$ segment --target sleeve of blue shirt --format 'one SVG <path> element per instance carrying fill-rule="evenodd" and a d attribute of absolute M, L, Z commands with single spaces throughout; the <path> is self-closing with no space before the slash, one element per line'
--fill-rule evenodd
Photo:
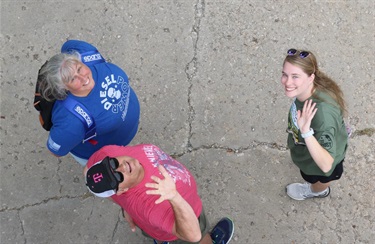
<path fill-rule="evenodd" d="M 47 143 L 47 146 L 50 151 L 56 155 L 61 156 L 68 154 L 72 149 L 82 142 L 85 136 L 85 128 L 82 122 L 66 108 L 60 103 L 55 103 L 52 113 L 52 119 L 53 125 L 50 131 L 49 136 Z"/>

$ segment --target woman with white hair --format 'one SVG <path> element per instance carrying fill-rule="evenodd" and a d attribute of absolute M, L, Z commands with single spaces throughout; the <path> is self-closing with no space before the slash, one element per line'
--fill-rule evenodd
<path fill-rule="evenodd" d="M 69 153 L 84 167 L 89 157 L 96 151 L 106 145 L 112 144 L 125 146 L 131 142 L 137 132 L 140 114 L 140 106 L 136 94 L 130 86 L 126 73 L 116 65 L 105 61 L 95 47 L 83 41 L 69 40 L 61 47 L 61 53 L 54 56 L 41 68 L 38 78 L 39 82 L 39 91 L 42 97 L 49 101 L 56 100 L 52 112 L 52 124 L 47 143 L 48 148 L 55 156 L 63 156 Z M 86 110 L 81 111 L 89 121 L 95 123 L 96 135 L 89 140 L 85 140 L 86 130 L 84 123 L 60 102 L 68 98 L 81 104 Z"/>

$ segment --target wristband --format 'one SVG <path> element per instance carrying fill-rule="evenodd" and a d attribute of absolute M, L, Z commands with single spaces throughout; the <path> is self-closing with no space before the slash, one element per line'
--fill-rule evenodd
<path fill-rule="evenodd" d="M 309 131 L 310 132 L 305 133 L 301 133 L 302 138 L 306 138 L 312 136 L 314 133 L 314 131 L 311 127 Z"/>

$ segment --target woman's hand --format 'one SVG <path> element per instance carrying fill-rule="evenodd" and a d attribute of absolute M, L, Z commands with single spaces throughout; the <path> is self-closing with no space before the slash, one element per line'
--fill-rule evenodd
<path fill-rule="evenodd" d="M 298 110 L 297 115 L 297 123 L 301 132 L 301 133 L 305 133 L 309 132 L 311 124 L 311 122 L 317 111 L 317 108 L 315 108 L 316 105 L 317 104 L 312 102 L 312 99 L 304 101 L 304 105 L 302 111 Z"/>

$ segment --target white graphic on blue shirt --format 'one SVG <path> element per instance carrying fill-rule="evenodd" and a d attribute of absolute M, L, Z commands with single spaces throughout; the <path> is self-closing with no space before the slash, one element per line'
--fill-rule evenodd
<path fill-rule="evenodd" d="M 125 81 L 123 77 L 119 76 L 115 80 L 115 74 L 110 75 L 105 77 L 105 81 L 101 82 L 101 88 L 104 88 L 100 92 L 100 97 L 102 98 L 101 102 L 103 105 L 104 109 L 111 111 L 114 113 L 121 113 L 121 117 L 124 122 L 127 113 L 129 102 L 130 92 L 130 88 L 129 84 Z"/>
<path fill-rule="evenodd" d="M 145 145 L 144 147 L 143 145 L 143 150 L 146 156 L 153 165 L 155 167 L 156 167 L 160 164 L 164 166 L 170 176 L 173 178 L 174 182 L 178 181 L 182 181 L 182 182 L 191 186 L 190 173 L 182 166 L 183 165 L 162 151 L 158 148 L 152 145 Z"/>
<path fill-rule="evenodd" d="M 51 135 L 49 135 L 47 143 L 48 143 L 49 148 L 55 151 L 58 151 L 60 148 L 62 146 L 54 142 L 52 138 L 51 139 Z"/>
<path fill-rule="evenodd" d="M 91 62 L 101 60 L 103 59 L 100 53 L 93 53 L 95 54 L 90 54 L 86 56 L 82 56 L 82 60 L 83 60 L 85 64 L 89 62 Z"/>
<path fill-rule="evenodd" d="M 92 122 L 91 118 L 87 113 L 81 106 L 77 105 L 74 108 L 74 110 L 82 116 L 86 122 L 88 128 L 89 127 L 92 125 L 93 121 Z"/>

